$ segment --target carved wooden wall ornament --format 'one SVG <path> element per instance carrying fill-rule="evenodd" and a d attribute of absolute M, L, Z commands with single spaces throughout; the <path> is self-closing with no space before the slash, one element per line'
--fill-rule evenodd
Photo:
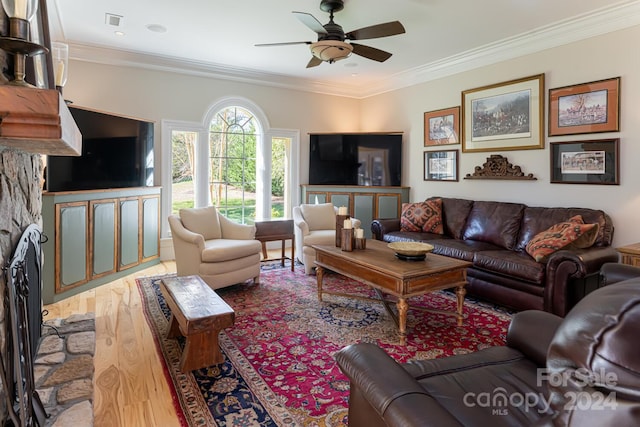
<path fill-rule="evenodd" d="M 486 158 L 488 159 L 482 166 L 476 166 L 473 174 L 467 174 L 464 179 L 489 179 L 512 180 L 538 180 L 531 174 L 525 175 L 522 171 L 520 166 L 514 166 L 510 163 L 509 163 L 507 158 L 496 154 Z"/>

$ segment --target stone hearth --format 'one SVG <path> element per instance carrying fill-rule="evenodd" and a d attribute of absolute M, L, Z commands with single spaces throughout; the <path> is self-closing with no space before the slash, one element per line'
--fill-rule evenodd
<path fill-rule="evenodd" d="M 86 427 L 93 426 L 93 388 L 95 339 L 95 317 L 93 313 L 74 315 L 66 319 L 57 319 L 46 321 L 43 327 L 43 334 L 34 365 L 34 372 L 36 388 L 43 403 L 48 416 L 45 426 L 61 427 L 65 426 Z"/>

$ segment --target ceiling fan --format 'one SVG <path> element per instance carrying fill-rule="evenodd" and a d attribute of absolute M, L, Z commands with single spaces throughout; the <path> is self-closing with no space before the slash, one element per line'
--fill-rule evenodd
<path fill-rule="evenodd" d="M 344 9 L 344 0 L 321 0 L 320 9 L 330 14 L 330 21 L 323 26 L 312 14 L 301 12 L 293 12 L 299 20 L 317 34 L 318 38 L 317 42 L 307 41 L 260 44 L 254 46 L 278 46 L 300 44 L 308 44 L 313 55 L 306 68 L 318 66 L 323 62 L 333 63 L 347 57 L 353 53 L 378 62 L 383 62 L 392 57 L 391 53 L 369 46 L 345 41 L 361 40 L 385 37 L 405 33 L 405 29 L 399 21 L 394 21 L 365 27 L 345 33 L 340 25 L 334 23 L 334 13 Z"/>

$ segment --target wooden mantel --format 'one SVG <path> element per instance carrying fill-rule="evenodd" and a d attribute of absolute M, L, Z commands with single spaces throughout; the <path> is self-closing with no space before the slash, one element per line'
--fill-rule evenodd
<path fill-rule="evenodd" d="M 43 89 L 6 84 L 0 86 L 0 146 L 7 146 L 17 148 L 32 153 L 66 156 L 80 156 L 82 151 L 82 136 L 67 106 L 59 92 L 54 89 Z"/>

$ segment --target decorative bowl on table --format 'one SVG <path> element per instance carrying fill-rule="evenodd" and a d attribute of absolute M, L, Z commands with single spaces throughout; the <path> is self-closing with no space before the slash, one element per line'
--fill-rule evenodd
<path fill-rule="evenodd" d="M 434 246 L 430 244 L 419 242 L 393 242 L 386 245 L 395 252 L 396 257 L 403 260 L 408 260 L 412 261 L 423 260 L 425 259 L 427 253 L 433 251 Z"/>

